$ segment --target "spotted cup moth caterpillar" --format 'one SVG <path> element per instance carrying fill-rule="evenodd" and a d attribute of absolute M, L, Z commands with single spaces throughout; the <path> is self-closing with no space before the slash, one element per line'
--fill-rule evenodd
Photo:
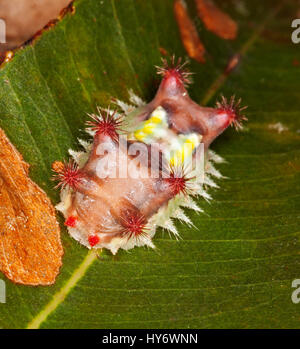
<path fill-rule="evenodd" d="M 71 236 L 88 248 L 107 248 L 114 254 L 121 248 L 126 250 L 143 245 L 154 247 L 152 239 L 158 227 L 166 229 L 178 236 L 178 232 L 173 222 L 173 217 L 192 225 L 192 223 L 181 207 L 185 207 L 200 211 L 193 198 L 199 196 L 209 199 L 209 194 L 205 191 L 206 187 L 215 185 L 210 176 L 222 176 L 212 164 L 222 159 L 209 150 L 210 143 L 230 125 L 241 128 L 241 122 L 247 118 L 241 114 L 240 99 L 236 102 L 233 96 L 228 102 L 224 97 L 215 108 L 202 107 L 191 100 L 186 89 L 191 80 L 190 74 L 180 60 L 176 63 L 173 56 L 169 65 L 165 59 L 162 67 L 158 67 L 158 73 L 163 77 L 156 96 L 150 103 L 146 104 L 131 92 L 132 106 L 118 100 L 113 101 L 124 113 L 98 108 L 98 114 L 92 114 L 86 131 L 94 138 L 91 143 L 79 140 L 85 151 L 79 152 L 69 151 L 73 159 L 66 163 L 56 162 L 53 165 L 61 192 L 61 201 L 57 207 L 65 217 L 65 223 Z"/>

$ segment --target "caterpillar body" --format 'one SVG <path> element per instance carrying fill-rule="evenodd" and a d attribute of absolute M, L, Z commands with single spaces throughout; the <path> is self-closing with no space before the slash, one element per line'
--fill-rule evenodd
<path fill-rule="evenodd" d="M 81 152 L 69 151 L 73 159 L 64 164 L 57 162 L 52 165 L 61 191 L 61 201 L 56 208 L 62 212 L 66 219 L 65 223 L 71 236 L 88 248 L 108 248 L 114 255 L 121 248 L 127 250 L 137 246 L 148 246 L 154 248 L 152 239 L 159 226 L 178 236 L 178 232 L 173 222 L 174 217 L 190 225 L 194 224 L 181 208 L 185 207 L 201 212 L 193 197 L 201 196 L 208 200 L 211 196 L 204 190 L 208 186 L 216 186 L 211 177 L 222 177 L 212 163 L 222 161 L 221 157 L 209 150 L 210 144 L 231 124 L 238 129 L 242 127 L 241 122 L 247 118 L 241 113 L 240 100 L 222 98 L 215 108 L 203 107 L 191 100 L 186 89 L 191 80 L 190 74 L 180 60 L 175 62 L 174 57 L 169 64 L 165 59 L 162 67 L 158 67 L 158 72 L 163 78 L 153 100 L 148 105 L 130 91 L 130 105 L 118 100 L 113 101 L 122 112 L 98 108 L 98 115 L 91 113 L 87 126 L 87 132 L 94 138 L 91 143 L 79 140 L 85 150 Z"/>

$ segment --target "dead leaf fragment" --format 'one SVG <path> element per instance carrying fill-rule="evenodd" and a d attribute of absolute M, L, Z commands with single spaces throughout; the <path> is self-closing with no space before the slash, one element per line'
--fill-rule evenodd
<path fill-rule="evenodd" d="M 213 1 L 209 0 L 195 0 L 197 9 L 198 16 L 200 17 L 204 24 L 207 30 L 208 30 L 220 37 L 227 40 L 231 40 L 235 39 L 237 35 L 238 27 L 235 21 L 230 18 L 227 14 L 222 11 L 215 5 Z"/>
<path fill-rule="evenodd" d="M 59 14 L 61 10 L 67 6 L 66 10 L 62 11 L 71 11 L 69 4 L 71 0 L 11 0 L 7 1 L 0 1 L 0 18 L 6 23 L 6 43 L 0 43 L 0 51 L 4 52 L 8 50 L 13 49 L 21 45 L 32 37 L 35 33 L 43 28 L 50 21 L 58 17 L 62 17 L 63 13 Z"/>
<path fill-rule="evenodd" d="M 22 156 L 9 141 L 2 129 L 0 129 L 0 269 L 12 282 L 28 285 L 49 285 L 54 283 L 62 263 L 63 250 L 60 239 L 60 229 L 55 214 L 55 210 L 45 192 L 36 185 L 28 176 L 28 171 L 29 165 L 23 161 Z"/>
<path fill-rule="evenodd" d="M 174 3 L 174 12 L 177 23 L 179 28 L 181 39 L 189 57 L 201 63 L 205 63 L 204 53 L 205 55 L 205 47 L 201 41 L 196 28 L 188 13 L 185 2 L 182 0 L 176 0 Z"/>
<path fill-rule="evenodd" d="M 227 75 L 231 73 L 238 65 L 240 62 L 241 58 L 241 54 L 239 52 L 232 57 L 230 59 L 225 69 L 225 74 Z"/>

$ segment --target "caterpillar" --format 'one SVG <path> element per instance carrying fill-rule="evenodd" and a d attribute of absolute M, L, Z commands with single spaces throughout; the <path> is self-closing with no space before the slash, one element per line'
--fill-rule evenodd
<path fill-rule="evenodd" d="M 153 100 L 146 104 L 130 90 L 130 105 L 119 100 L 113 100 L 117 110 L 98 108 L 98 114 L 90 114 L 90 119 L 87 123 L 87 131 L 93 138 L 92 142 L 78 140 L 85 151 L 68 151 L 73 158 L 65 163 L 55 162 L 52 166 L 58 181 L 57 187 L 61 189 L 61 201 L 56 207 L 64 215 L 69 234 L 80 243 L 88 248 L 107 248 L 115 255 L 119 249 L 127 250 L 137 246 L 155 247 L 152 240 L 158 227 L 162 227 L 178 237 L 178 232 L 173 222 L 174 217 L 190 225 L 193 224 L 182 208 L 186 207 L 201 212 L 194 199 L 200 196 L 209 201 L 210 196 L 205 189 L 209 186 L 216 186 L 211 177 L 223 177 L 212 163 L 222 162 L 222 158 L 209 149 L 210 144 L 231 124 L 238 130 L 242 128 L 242 121 L 248 119 L 241 112 L 245 109 L 233 95 L 228 101 L 224 96 L 215 108 L 200 106 L 189 97 L 187 88 L 191 81 L 191 74 L 181 59 L 175 60 L 174 55 L 169 63 L 165 58 L 161 67 L 157 67 L 157 72 L 162 78 L 157 92 Z"/>

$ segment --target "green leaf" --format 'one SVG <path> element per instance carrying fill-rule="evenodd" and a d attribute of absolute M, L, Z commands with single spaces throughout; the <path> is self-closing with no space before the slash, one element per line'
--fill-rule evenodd
<path fill-rule="evenodd" d="M 225 132 L 213 145 L 212 149 L 228 161 L 217 167 L 227 178 L 218 181 L 220 188 L 210 192 L 214 199 L 211 203 L 198 201 L 205 214 L 189 213 L 197 229 L 178 224 L 182 240 L 178 241 L 159 230 L 154 240 L 158 250 L 136 248 L 128 252 L 121 251 L 115 257 L 104 250 L 98 258 L 69 237 L 62 225 L 62 236 L 65 253 L 62 270 L 55 285 L 50 287 L 28 287 L 13 284 L 2 276 L 6 283 L 7 303 L 0 305 L 0 328 L 42 327 L 47 328 L 274 328 L 300 327 L 299 306 L 291 301 L 292 281 L 300 278 L 299 233 L 300 106 L 299 77 L 299 47 L 291 42 L 291 22 L 296 11 L 294 1 L 223 1 L 222 6 L 239 24 L 239 38 L 232 42 L 224 41 L 207 32 L 195 15 L 193 1 L 188 1 L 189 7 L 208 52 L 206 65 L 191 61 L 191 70 L 196 73 L 190 94 L 198 102 L 204 101 L 212 106 L 221 92 L 228 96 L 235 94 L 243 98 L 243 103 L 249 106 L 247 114 L 249 120 L 246 131 L 238 133 L 231 129 Z M 65 159 L 69 148 L 78 148 L 76 137 L 86 137 L 83 130 L 88 112 L 95 111 L 97 105 L 106 106 L 112 96 L 127 101 L 129 87 L 147 101 L 152 98 L 158 85 L 154 65 L 160 64 L 160 47 L 177 56 L 185 55 L 173 13 L 171 0 L 79 0 L 75 2 L 76 14 L 70 14 L 34 43 L 18 51 L 12 61 L 5 65 L 0 72 L 0 125 L 31 166 L 30 175 L 47 193 L 55 204 L 59 201 L 51 180 L 51 162 Z M 236 53 L 241 53 L 241 62 L 229 76 L 223 73 L 229 58 Z M 280 133 L 269 126 L 279 122 L 289 129 Z"/>

